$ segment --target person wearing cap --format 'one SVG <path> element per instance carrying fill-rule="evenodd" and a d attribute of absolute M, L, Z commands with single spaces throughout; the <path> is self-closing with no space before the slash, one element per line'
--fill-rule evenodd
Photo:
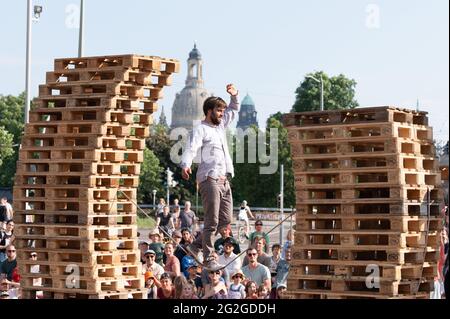
<path fill-rule="evenodd" d="M 143 274 L 147 273 L 148 271 L 152 272 L 152 273 L 155 278 L 154 280 L 156 285 L 159 287 L 160 286 L 160 282 L 159 281 L 160 277 L 164 272 L 164 268 L 156 262 L 156 252 L 153 250 L 147 250 L 144 255 L 146 260 L 146 263 L 142 266 L 142 270 Z"/>
<path fill-rule="evenodd" d="M 203 286 L 202 282 L 201 277 L 198 272 L 198 265 L 192 257 L 188 255 L 186 255 L 183 259 L 182 264 L 185 264 L 185 269 L 184 274 L 189 283 L 193 285 L 196 288 L 197 294 L 199 297 L 203 296 Z"/>
<path fill-rule="evenodd" d="M 204 214 L 204 232 L 188 248 L 193 255 L 197 255 L 199 249 L 203 249 L 203 257 L 209 269 L 217 269 L 221 267 L 212 256 L 214 252 L 214 239 L 218 229 L 231 223 L 233 216 L 233 208 L 232 191 L 229 181 L 234 175 L 233 163 L 229 153 L 226 137 L 226 130 L 237 116 L 239 110 L 238 91 L 233 84 L 227 84 L 226 90 L 231 100 L 229 105 L 219 97 L 210 97 L 206 99 L 203 105 L 205 120 L 194 127 L 192 134 L 183 153 L 181 162 L 182 178 L 188 181 L 192 172 L 191 168 L 194 158 L 200 158 L 196 179 L 202 199 Z M 196 157 L 198 152 L 200 156 Z"/>
<path fill-rule="evenodd" d="M 161 241 L 161 236 L 157 228 L 156 228 L 149 232 L 149 237 L 152 241 L 149 245 L 149 250 L 152 250 L 156 253 L 156 257 L 155 261 L 162 266 L 164 265 L 163 263 L 164 249 L 164 245 Z"/>
<path fill-rule="evenodd" d="M 241 260 L 240 258 L 236 258 L 237 255 L 233 252 L 234 246 L 234 242 L 231 237 L 229 237 L 224 240 L 223 245 L 223 254 L 218 256 L 218 260 L 219 264 L 226 265 L 225 269 L 228 273 L 229 274 L 235 273 L 236 271 L 241 269 L 241 264 L 242 266 Z M 225 283 L 230 284 L 229 280 Z"/>
<path fill-rule="evenodd" d="M 265 243 L 264 252 L 267 253 L 268 253 L 269 249 L 269 236 L 262 230 L 263 228 L 263 224 L 262 220 L 256 220 L 255 225 L 255 231 L 250 234 L 249 239 L 249 240 L 251 244 L 252 245 L 256 244 L 254 242 L 256 236 L 259 236 L 264 238 L 265 239 Z"/>
<path fill-rule="evenodd" d="M 231 225 L 226 225 L 219 229 L 219 230 L 221 237 L 216 240 L 214 244 L 214 248 L 215 250 L 218 254 L 219 255 L 223 254 L 223 248 L 225 239 L 226 240 L 231 240 L 231 241 L 233 245 L 233 252 L 238 255 L 241 251 L 239 243 L 235 240 L 235 238 L 231 236 Z"/>
<path fill-rule="evenodd" d="M 229 286 L 228 295 L 228 299 L 245 299 L 246 295 L 245 291 L 245 287 L 242 283 L 245 278 L 244 274 L 243 273 L 240 269 L 234 271 L 231 276 L 232 282 Z"/>
<path fill-rule="evenodd" d="M 148 290 L 147 295 L 147 299 L 157 299 L 157 287 L 154 274 L 150 271 L 146 271 L 144 275 L 145 281 L 145 288 L 149 289 Z"/>
<path fill-rule="evenodd" d="M 276 293 L 273 299 L 281 299 L 282 294 L 287 290 L 287 286 L 284 284 L 279 284 L 276 288 Z"/>

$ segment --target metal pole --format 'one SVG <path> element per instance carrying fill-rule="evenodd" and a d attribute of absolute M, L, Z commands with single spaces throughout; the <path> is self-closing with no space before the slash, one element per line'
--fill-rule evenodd
<path fill-rule="evenodd" d="M 79 42 L 78 53 L 78 57 L 82 57 L 83 55 L 83 34 L 84 16 L 84 0 L 80 0 L 80 12 L 79 31 Z"/>
<path fill-rule="evenodd" d="M 167 204 L 169 207 L 169 201 L 170 197 L 169 186 L 170 188 L 169 184 L 169 180 L 170 176 L 169 178 L 170 171 L 168 167 L 166 171 L 167 175 Z"/>
<path fill-rule="evenodd" d="M 324 111 L 324 89 L 323 78 L 321 75 L 320 79 L 321 87 L 321 93 L 320 106 L 320 110 L 323 111 Z"/>
<path fill-rule="evenodd" d="M 31 72 L 30 68 L 31 60 L 31 39 L 32 33 L 31 25 L 32 5 L 32 0 L 27 0 L 27 21 L 26 44 L 26 72 L 25 95 L 25 108 L 24 113 L 25 111 L 24 121 L 26 125 L 29 121 L 30 99 L 30 82 Z"/>
<path fill-rule="evenodd" d="M 280 220 L 283 220 L 284 218 L 284 212 L 283 214 L 284 206 L 284 166 L 285 165 L 281 164 L 280 169 Z M 280 245 L 283 245 L 283 224 L 282 222 L 280 229 L 280 241 L 279 239 Z"/>

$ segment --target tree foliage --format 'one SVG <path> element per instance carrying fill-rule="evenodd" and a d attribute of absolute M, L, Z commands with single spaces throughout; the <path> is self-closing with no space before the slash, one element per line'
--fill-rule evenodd
<path fill-rule="evenodd" d="M 320 83 L 309 77 L 311 76 L 317 79 L 322 77 L 324 85 L 324 110 L 345 109 L 351 109 L 359 106 L 359 105 L 355 98 L 355 89 L 357 82 L 353 79 L 348 79 L 345 75 L 341 74 L 337 76 L 330 77 L 323 72 L 316 72 L 307 74 L 296 90 L 296 100 L 291 111 L 298 112 L 316 111 L 320 110 Z"/>
<path fill-rule="evenodd" d="M 0 167 L 1 167 L 5 158 L 10 157 L 14 153 L 12 145 L 13 145 L 13 135 L 8 132 L 3 128 L 5 127 L 0 126 Z"/>
<path fill-rule="evenodd" d="M 10 140 L 12 149 L 6 150 L 1 150 L 2 153 L 0 163 L 0 186 L 7 187 L 12 187 L 18 159 L 18 152 L 19 148 L 16 146 L 20 144 L 24 128 L 24 116 L 25 94 L 23 93 L 18 96 L 8 95 L 6 96 L 0 95 L 0 127 L 4 127 L 4 131 L 8 132 L 8 137 L 3 137 L 7 141 L 1 140 L 0 145 L 8 144 Z"/>

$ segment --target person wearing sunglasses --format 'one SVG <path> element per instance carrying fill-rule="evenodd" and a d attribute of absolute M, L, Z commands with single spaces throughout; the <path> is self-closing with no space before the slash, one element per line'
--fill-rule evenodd
<path fill-rule="evenodd" d="M 156 252 L 153 250 L 147 250 L 144 255 L 145 261 L 146 261 L 142 268 L 143 275 L 144 274 L 148 272 L 151 272 L 154 278 L 154 281 L 157 287 L 160 287 L 160 283 L 159 280 L 162 274 L 165 272 L 163 267 L 156 262 Z"/>
<path fill-rule="evenodd" d="M 204 214 L 204 229 L 202 233 L 187 249 L 192 255 L 197 256 L 199 249 L 203 249 L 203 258 L 208 269 L 220 269 L 221 265 L 212 256 L 214 249 L 213 242 L 218 229 L 231 224 L 233 211 L 232 194 L 230 184 L 228 179 L 234 176 L 234 170 L 226 139 L 226 130 L 239 113 L 238 91 L 233 84 L 228 84 L 226 90 L 231 100 L 228 106 L 224 100 L 219 97 L 210 97 L 206 99 L 203 105 L 205 120 L 193 128 L 192 136 L 187 143 L 181 162 L 182 176 L 185 180 L 189 180 L 193 161 L 197 156 L 197 151 L 200 159 L 196 179 L 202 199 Z"/>
<path fill-rule="evenodd" d="M 250 281 L 254 281 L 258 288 L 262 283 L 270 292 L 271 288 L 271 274 L 269 268 L 265 266 L 257 261 L 258 254 L 256 248 L 249 248 L 247 251 L 247 257 L 249 262 L 247 266 L 242 267 L 242 271 L 245 277 Z"/>
<path fill-rule="evenodd" d="M 10 244 L 10 245 L 6 246 L 6 251 L 7 257 L 0 265 L 0 275 L 6 276 L 6 278 L 10 281 L 12 281 L 13 277 L 13 272 L 16 267 L 17 267 L 16 254 L 16 250 L 15 246 Z"/>

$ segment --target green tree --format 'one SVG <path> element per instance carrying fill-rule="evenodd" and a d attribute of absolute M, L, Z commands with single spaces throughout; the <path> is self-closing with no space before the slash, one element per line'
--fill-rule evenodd
<path fill-rule="evenodd" d="M 139 202 L 147 203 L 151 203 L 153 199 L 153 195 L 152 192 L 154 189 L 161 193 L 163 191 L 161 177 L 163 169 L 159 164 L 161 163 L 152 151 L 146 148 L 144 151 L 144 161 L 141 165 L 141 169 L 140 174 L 138 192 L 137 196 Z"/>
<path fill-rule="evenodd" d="M 280 191 L 280 172 L 279 168 L 280 164 L 284 164 L 284 201 L 285 207 L 295 206 L 294 178 L 292 170 L 292 162 L 290 154 L 290 147 L 287 141 L 287 130 L 282 126 L 281 119 L 282 114 L 279 112 L 268 118 L 266 125 L 266 143 L 270 143 L 271 129 L 275 129 L 278 134 L 278 156 L 277 171 L 273 174 L 260 174 L 260 167 L 268 165 L 260 163 L 259 158 L 256 163 L 248 163 L 247 159 L 244 163 L 235 163 L 235 177 L 232 182 L 233 186 L 233 194 L 235 203 L 238 204 L 245 199 L 251 206 L 262 207 L 278 207 L 277 197 Z M 247 158 L 248 146 L 246 138 L 244 145 L 235 144 L 233 148 L 234 154 L 241 152 L 243 147 L 246 160 Z M 256 127 L 252 127 L 259 134 L 263 134 Z"/>
<path fill-rule="evenodd" d="M 8 132 L 3 128 L 5 127 L 0 126 L 0 167 L 1 167 L 5 158 L 10 157 L 14 153 L 12 145 L 13 141 L 13 135 Z"/>
<path fill-rule="evenodd" d="M 8 95 L 6 96 L 0 95 L 0 126 L 4 128 L 12 137 L 12 144 L 16 145 L 20 144 L 24 128 L 24 114 L 25 94 L 23 93 L 18 96 Z M 12 149 L 13 153 L 5 158 L 4 156 L 2 163 L 0 163 L 0 185 L 6 187 L 12 187 L 16 170 L 16 164 L 18 160 L 18 147 L 13 147 Z"/>
<path fill-rule="evenodd" d="M 341 74 L 337 76 L 331 77 L 321 71 L 307 74 L 296 90 L 296 100 L 292 109 L 293 112 L 299 112 L 316 111 L 320 110 L 320 84 L 309 77 L 312 76 L 319 80 L 321 76 L 324 84 L 324 110 L 345 109 L 351 109 L 359 106 L 359 105 L 355 98 L 355 88 L 357 83 L 354 79 L 350 79 Z"/>
<path fill-rule="evenodd" d="M 6 96 L 0 95 L 0 126 L 3 126 L 7 131 L 13 135 L 13 140 L 14 144 L 20 144 L 22 135 L 24 128 L 24 116 L 25 94 L 23 93 L 18 96 L 8 95 Z"/>

